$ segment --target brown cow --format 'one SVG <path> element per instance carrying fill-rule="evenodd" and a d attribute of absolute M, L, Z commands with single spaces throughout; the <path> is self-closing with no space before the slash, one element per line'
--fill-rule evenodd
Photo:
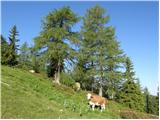
<path fill-rule="evenodd" d="M 92 108 L 93 111 L 95 107 L 96 106 L 100 106 L 101 108 L 101 113 L 103 109 L 104 110 L 105 110 L 105 106 L 107 101 L 106 100 L 105 98 L 97 95 L 94 95 L 90 93 L 87 94 L 87 99 L 89 100 L 89 104 Z"/>

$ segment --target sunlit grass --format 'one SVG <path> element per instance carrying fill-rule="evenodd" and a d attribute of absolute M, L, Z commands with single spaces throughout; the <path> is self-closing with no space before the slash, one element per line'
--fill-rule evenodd
<path fill-rule="evenodd" d="M 0 100 L 2 101 L 1 108 L 1 118 L 100 118 L 121 118 L 122 116 L 122 111 L 126 109 L 125 107 L 118 103 L 113 101 L 109 101 L 109 103 L 106 107 L 106 110 L 103 112 L 99 112 L 101 111 L 97 109 L 94 111 L 88 108 L 86 97 L 86 92 L 84 91 L 76 92 L 72 89 L 63 85 L 57 86 L 59 85 L 53 85 L 51 80 L 47 78 L 44 76 L 30 73 L 27 71 L 15 68 L 11 68 L 6 66 L 2 66 L 2 71 L 1 90 L 2 94 L 1 95 L 2 99 Z"/>

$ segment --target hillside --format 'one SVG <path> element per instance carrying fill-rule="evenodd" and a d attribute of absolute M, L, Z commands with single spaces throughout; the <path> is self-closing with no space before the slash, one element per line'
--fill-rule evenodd
<path fill-rule="evenodd" d="M 34 74 L 30 73 L 27 71 L 15 68 L 5 67 L 7 66 L 2 66 L 1 71 L 2 69 L 1 75 L 2 73 L 1 86 L 1 118 L 51 118 L 100 118 L 153 118 L 157 118 L 158 117 L 153 115 L 142 113 L 140 113 L 129 109 L 116 102 L 112 101 L 109 101 L 109 103 L 105 111 L 101 113 L 99 110 L 97 110 L 93 111 L 89 109 L 87 105 L 86 94 L 88 92 L 84 91 L 76 92 L 72 89 L 68 87 L 61 85 L 62 86 L 52 85 L 52 84 L 51 80 L 44 76 L 39 74 Z"/>

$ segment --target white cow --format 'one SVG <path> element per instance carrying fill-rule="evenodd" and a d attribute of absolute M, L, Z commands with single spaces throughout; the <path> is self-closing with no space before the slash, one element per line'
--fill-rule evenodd
<path fill-rule="evenodd" d="M 105 110 L 105 106 L 107 102 L 107 100 L 103 97 L 96 95 L 94 95 L 90 93 L 87 94 L 87 99 L 89 100 L 89 104 L 92 108 L 93 111 L 95 107 L 96 106 L 100 106 L 101 110 L 102 113 L 102 110 Z"/>

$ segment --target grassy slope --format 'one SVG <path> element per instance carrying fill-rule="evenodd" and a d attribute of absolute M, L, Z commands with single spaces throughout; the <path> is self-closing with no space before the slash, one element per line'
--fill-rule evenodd
<path fill-rule="evenodd" d="M 60 85 L 62 86 L 52 85 L 52 84 L 51 80 L 43 76 L 35 74 L 30 73 L 26 71 L 14 68 L 6 67 L 7 66 L 2 66 L 2 70 L 1 91 L 2 102 L 1 107 L 1 118 L 123 118 L 127 118 L 126 116 L 128 116 L 128 109 L 127 109 L 121 105 L 113 101 L 109 101 L 109 104 L 104 112 L 101 113 L 99 110 L 92 111 L 88 109 L 86 97 L 86 92 L 84 91 L 79 92 L 75 92 L 70 88 Z M 137 117 L 146 118 L 152 118 L 152 115 L 142 114 L 144 113 L 138 113 L 139 114 Z M 137 112 L 135 115 L 128 118 L 136 118 Z"/>

